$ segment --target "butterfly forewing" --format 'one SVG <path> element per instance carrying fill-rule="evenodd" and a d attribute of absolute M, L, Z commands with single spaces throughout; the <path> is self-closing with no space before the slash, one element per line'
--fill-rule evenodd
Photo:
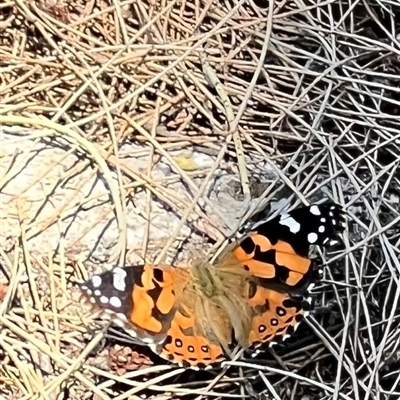
<path fill-rule="evenodd" d="M 312 262 L 309 257 L 310 246 L 325 246 L 344 229 L 344 218 L 341 206 L 331 203 L 322 205 L 314 205 L 293 210 L 292 212 L 280 215 L 269 221 L 256 224 L 253 229 L 238 246 L 233 252 L 240 263 L 254 276 L 277 283 L 285 284 L 291 287 L 301 287 L 312 273 Z"/>
<path fill-rule="evenodd" d="M 113 321 L 124 327 L 127 332 L 136 339 L 142 340 L 142 345 L 150 345 L 153 351 L 169 361 L 175 362 L 182 366 L 196 367 L 197 366 L 206 367 L 224 359 L 224 352 L 220 344 L 214 339 L 210 339 L 200 332 L 197 322 L 198 318 L 194 310 L 195 294 L 191 289 L 190 274 L 186 269 L 167 266 L 140 265 L 121 268 L 117 267 L 101 274 L 92 276 L 91 279 L 81 285 L 82 290 L 90 297 L 91 301 L 105 310 L 113 316 Z"/>

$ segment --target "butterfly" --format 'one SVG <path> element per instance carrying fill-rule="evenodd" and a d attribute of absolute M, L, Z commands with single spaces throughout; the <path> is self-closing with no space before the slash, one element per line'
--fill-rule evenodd
<path fill-rule="evenodd" d="M 199 260 L 186 268 L 167 265 L 144 265 L 116 267 L 99 275 L 94 275 L 80 286 L 91 301 L 109 314 L 115 324 L 121 326 L 138 343 L 149 346 L 156 354 L 181 366 L 197 369 L 210 367 L 227 359 L 234 345 L 250 350 L 289 336 L 311 307 L 307 288 L 315 281 L 317 271 L 309 255 L 311 246 L 326 246 L 345 229 L 344 212 L 338 204 L 329 203 L 298 208 L 289 213 L 282 214 L 266 222 L 262 221 L 255 224 L 243 238 L 232 244 L 221 258 L 212 264 L 204 260 Z"/>

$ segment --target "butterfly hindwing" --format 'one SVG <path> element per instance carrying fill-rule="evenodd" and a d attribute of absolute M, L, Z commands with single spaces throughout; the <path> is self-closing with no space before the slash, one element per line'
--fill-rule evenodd
<path fill-rule="evenodd" d="M 289 294 L 254 284 L 248 303 L 252 310 L 253 314 L 251 322 L 251 328 L 249 336 L 249 345 L 258 347 L 261 344 L 278 340 L 286 335 L 290 335 L 299 322 L 303 319 L 309 309 L 310 303 L 300 296 L 292 296 Z"/>
<path fill-rule="evenodd" d="M 203 368 L 224 360 L 224 351 L 221 346 L 217 341 L 211 340 L 198 331 L 196 317 L 195 313 L 185 307 L 185 310 L 177 311 L 173 319 L 165 340 L 160 347 L 160 356 L 170 361 L 175 362 L 182 366 Z"/>

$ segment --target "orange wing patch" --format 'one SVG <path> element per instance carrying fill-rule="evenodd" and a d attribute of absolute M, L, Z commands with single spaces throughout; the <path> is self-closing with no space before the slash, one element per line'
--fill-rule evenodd
<path fill-rule="evenodd" d="M 170 361 L 176 362 L 183 366 L 200 367 L 205 367 L 225 359 L 222 347 L 218 344 L 210 342 L 206 337 L 200 335 L 196 335 L 195 328 L 195 318 L 193 315 L 185 316 L 182 312 L 177 311 L 174 318 L 171 322 L 171 326 L 167 333 L 167 337 L 162 346 L 162 351 L 160 355 L 164 358 Z"/>
<path fill-rule="evenodd" d="M 164 327 L 163 322 L 159 317 L 160 314 L 165 316 L 165 319 L 171 319 L 167 317 L 171 312 L 175 304 L 174 280 L 171 271 L 165 270 L 147 265 L 145 264 L 141 278 L 141 284 L 135 284 L 132 293 L 132 301 L 133 307 L 129 318 L 132 323 L 145 330 L 154 333 L 161 333 Z"/>
<path fill-rule="evenodd" d="M 249 345 L 255 345 L 271 341 L 290 333 L 294 326 L 303 318 L 304 314 L 303 304 L 296 301 L 287 294 L 268 289 L 254 284 L 252 289 L 253 295 L 249 299 L 248 304 L 253 310 L 253 318 L 251 323 L 251 327 L 249 335 Z"/>
<path fill-rule="evenodd" d="M 254 232 L 242 241 L 237 248 L 232 251 L 237 260 L 254 276 L 267 279 L 272 279 L 277 277 L 278 269 L 286 268 L 285 283 L 291 286 L 295 286 L 309 270 L 312 262 L 307 258 L 297 255 L 290 243 L 279 240 L 274 246 L 266 236 Z"/>

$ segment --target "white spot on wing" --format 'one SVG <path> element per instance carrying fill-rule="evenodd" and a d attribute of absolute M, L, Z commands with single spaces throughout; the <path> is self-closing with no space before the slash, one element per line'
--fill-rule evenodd
<path fill-rule="evenodd" d="M 299 223 L 289 215 L 287 214 L 282 214 L 279 223 L 282 225 L 287 226 L 292 233 L 295 234 L 299 232 L 301 227 Z"/>
<path fill-rule="evenodd" d="M 104 304 L 106 304 L 110 301 L 109 300 L 106 296 L 101 296 L 100 298 L 100 302 Z"/>
<path fill-rule="evenodd" d="M 310 212 L 314 215 L 318 216 L 322 214 L 321 213 L 318 206 L 314 205 L 310 207 Z"/>
<path fill-rule="evenodd" d="M 322 217 L 320 221 L 322 222 L 320 223 L 325 223 L 326 222 L 326 218 Z"/>
<path fill-rule="evenodd" d="M 126 271 L 123 269 L 118 267 L 113 270 L 113 282 L 114 288 L 115 288 L 120 291 L 125 291 L 126 287 L 125 279 L 127 275 Z"/>
<path fill-rule="evenodd" d="M 121 300 L 118 297 L 114 296 L 112 297 L 111 297 L 109 302 L 111 306 L 112 306 L 116 308 L 118 308 L 122 306 Z"/>
<path fill-rule="evenodd" d="M 322 233 L 325 232 L 325 228 L 322 224 L 318 229 L 318 232 Z"/>
<path fill-rule="evenodd" d="M 102 284 L 102 280 L 100 276 L 96 275 L 94 275 L 91 280 L 93 287 L 97 288 L 98 287 Z"/>
<path fill-rule="evenodd" d="M 124 278 L 128 275 L 127 274 L 126 270 L 120 267 L 116 267 L 115 269 L 114 267 L 113 273 L 116 274 L 117 274 Z"/>
<path fill-rule="evenodd" d="M 101 296 L 101 291 L 99 290 L 95 290 L 94 293 L 95 296 Z"/>
<path fill-rule="evenodd" d="M 309 233 L 307 238 L 309 243 L 311 244 L 315 243 L 318 239 L 318 235 L 317 234 L 312 232 L 313 233 Z"/>

